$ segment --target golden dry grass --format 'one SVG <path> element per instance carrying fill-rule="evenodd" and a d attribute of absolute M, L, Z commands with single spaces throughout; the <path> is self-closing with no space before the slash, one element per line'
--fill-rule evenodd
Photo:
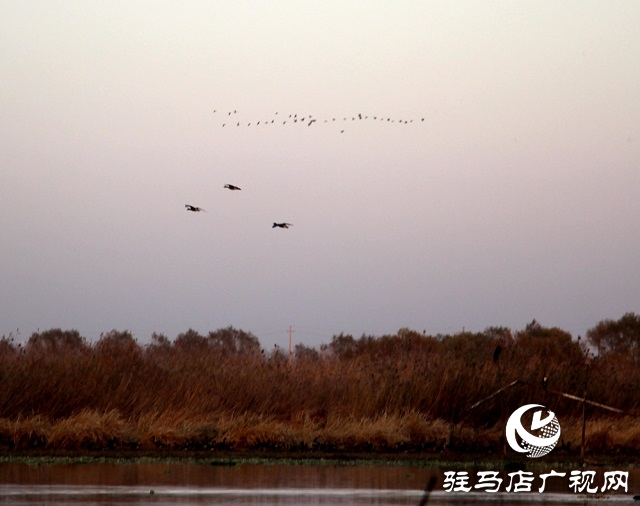
<path fill-rule="evenodd" d="M 203 419 L 186 419 L 182 417 L 166 419 L 125 420 L 112 411 L 107 413 L 86 412 L 51 422 L 39 416 L 13 421 L 0 418 L 0 437 L 4 444 L 17 449 L 38 448 L 76 450 L 134 449 L 148 450 L 167 449 L 255 449 L 308 450 L 319 449 L 343 451 L 443 450 L 449 443 L 451 424 L 444 420 L 430 420 L 414 415 L 385 415 L 375 418 L 334 418 L 325 423 L 315 422 L 309 418 L 295 422 L 285 422 L 269 416 L 248 414 L 239 415 L 229 414 Z M 610 453 L 622 450 L 637 450 L 640 442 L 640 428 L 636 419 L 601 418 L 587 421 L 586 448 L 589 453 Z M 458 425 L 453 428 L 457 447 L 465 449 L 482 448 L 498 450 L 503 429 L 496 427 L 483 430 L 464 425 Z M 581 443 L 581 418 L 563 422 L 561 447 L 579 448 Z"/>

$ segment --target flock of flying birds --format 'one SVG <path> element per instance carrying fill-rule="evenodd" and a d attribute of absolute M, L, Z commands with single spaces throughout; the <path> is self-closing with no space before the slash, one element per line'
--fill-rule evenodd
<path fill-rule="evenodd" d="M 200 207 L 191 205 L 189 204 L 185 204 L 186 210 L 192 212 L 206 212 L 206 210 Z M 290 223 L 283 222 L 279 223 L 274 222 L 272 228 L 281 228 L 288 229 L 290 226 L 294 226 Z M 238 191 L 242 189 L 235 185 L 231 184 L 227 184 L 223 187 L 232 191 Z"/>
<path fill-rule="evenodd" d="M 317 124 L 333 124 L 360 121 L 369 121 L 382 122 L 386 124 L 398 124 L 407 125 L 419 122 L 424 122 L 424 117 L 417 119 L 404 119 L 375 115 L 364 115 L 360 113 L 348 116 L 331 116 L 323 118 L 316 117 L 311 114 L 302 114 L 294 113 L 281 115 L 276 111 L 273 116 L 265 120 L 243 121 L 241 122 L 236 109 L 220 113 L 217 109 L 212 112 L 223 117 L 222 127 L 231 126 L 239 127 L 289 125 L 305 126 L 310 127 Z M 185 203 L 186 210 L 192 212 L 206 212 L 203 208 Z M 294 225 L 284 222 L 279 223 L 274 222 L 271 228 L 282 228 L 287 229 Z M 232 191 L 239 191 L 241 188 L 232 184 L 227 184 L 223 187 Z M 340 133 L 344 133 L 344 128 L 340 127 Z"/>
<path fill-rule="evenodd" d="M 242 127 L 260 126 L 293 125 L 312 127 L 312 125 L 327 124 L 335 124 L 359 121 L 372 121 L 408 125 L 415 122 L 424 122 L 424 117 L 417 119 L 412 118 L 404 119 L 378 115 L 365 115 L 361 113 L 347 116 L 331 116 L 323 118 L 319 118 L 309 114 L 302 114 L 294 113 L 281 115 L 276 111 L 272 117 L 263 120 L 245 121 L 241 121 L 237 115 L 237 110 L 228 111 L 225 113 L 218 113 L 218 110 L 213 110 L 213 114 L 221 114 L 224 118 L 221 126 Z M 344 133 L 344 128 L 340 127 L 340 133 Z"/>

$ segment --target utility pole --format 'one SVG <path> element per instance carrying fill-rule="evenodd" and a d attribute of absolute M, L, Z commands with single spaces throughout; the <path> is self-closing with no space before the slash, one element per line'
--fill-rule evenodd
<path fill-rule="evenodd" d="M 293 334 L 292 326 L 290 326 L 289 329 L 289 361 L 291 361 L 292 355 L 292 332 Z"/>

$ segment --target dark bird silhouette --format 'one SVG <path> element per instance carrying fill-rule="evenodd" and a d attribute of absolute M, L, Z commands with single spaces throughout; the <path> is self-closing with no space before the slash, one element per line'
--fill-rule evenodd
<path fill-rule="evenodd" d="M 230 190 L 241 190 L 241 188 L 237 186 L 231 184 L 227 184 L 223 187 Z"/>
<path fill-rule="evenodd" d="M 198 212 L 204 212 L 206 211 L 202 208 L 194 206 L 187 204 L 185 204 L 186 209 L 187 211 Z"/>
<path fill-rule="evenodd" d="M 288 229 L 291 225 L 292 227 L 293 225 L 289 223 L 275 223 L 274 221 L 272 228 L 276 228 L 276 227 Z"/>

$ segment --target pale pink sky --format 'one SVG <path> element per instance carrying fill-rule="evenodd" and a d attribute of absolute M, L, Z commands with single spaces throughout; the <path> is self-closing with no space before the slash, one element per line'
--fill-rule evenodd
<path fill-rule="evenodd" d="M 520 329 L 533 319 L 580 335 L 599 321 L 640 311 L 640 5 L 635 1 L 423 1 L 341 2 L 0 1 L 0 335 L 19 332 L 25 340 L 35 329 L 77 329 L 90 340 L 111 329 L 130 330 L 143 341 L 155 330 L 172 338 L 191 327 L 203 333 L 230 325 L 255 333 L 266 347 L 287 344 L 287 328 L 294 326 L 296 341 L 316 346 L 340 332 L 381 335 L 406 327 L 434 334 L 499 325 Z M 319 118 L 312 126 L 263 122 L 291 114 Z M 372 121 L 372 115 L 415 122 L 406 124 Z M 207 213 L 186 213 L 185 203 L 204 207 Z M 271 228 L 274 220 L 294 223 L 289 230 Z M 243 187 L 240 193 L 223 189 L 226 182 Z"/>

